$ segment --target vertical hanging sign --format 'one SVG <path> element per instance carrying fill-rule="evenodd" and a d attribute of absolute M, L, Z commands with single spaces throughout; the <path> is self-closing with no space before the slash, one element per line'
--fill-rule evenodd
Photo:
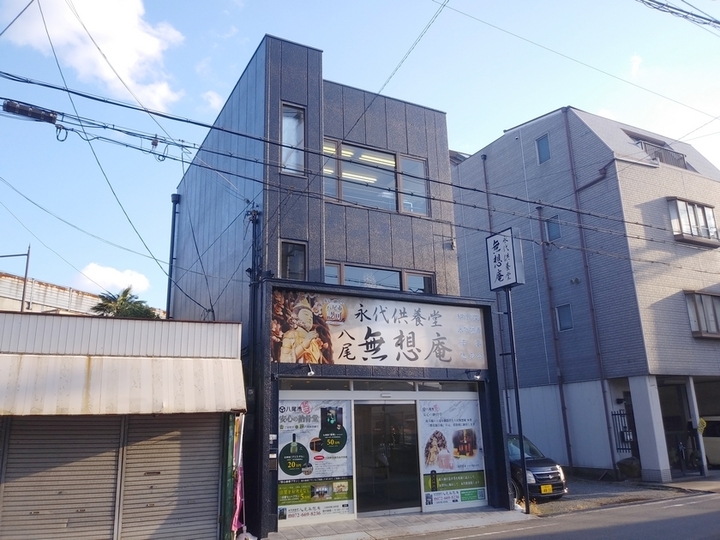
<path fill-rule="evenodd" d="M 521 244 L 513 238 L 512 229 L 507 229 L 501 232 L 486 238 L 487 256 L 489 271 L 490 289 L 495 290 L 525 283 L 524 269 Z"/>

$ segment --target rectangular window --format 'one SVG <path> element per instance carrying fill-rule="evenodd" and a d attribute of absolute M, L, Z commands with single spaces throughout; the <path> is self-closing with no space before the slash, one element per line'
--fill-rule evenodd
<path fill-rule="evenodd" d="M 339 192 L 338 181 L 337 148 L 337 144 L 333 141 L 325 140 L 323 144 L 323 190 L 325 195 L 336 200 Z"/>
<path fill-rule="evenodd" d="M 559 216 L 555 215 L 545 221 L 546 231 L 547 240 L 551 242 L 561 237 L 561 230 L 559 222 Z"/>
<path fill-rule="evenodd" d="M 673 233 L 676 240 L 701 245 L 716 247 L 720 246 L 720 237 L 715 221 L 713 207 L 697 203 L 674 198 L 668 198 L 669 212 Z"/>
<path fill-rule="evenodd" d="M 281 166 L 282 172 L 287 172 L 304 174 L 305 168 L 305 155 L 304 151 L 305 143 L 305 125 L 304 116 L 305 114 L 303 109 L 287 105 L 282 105 Z"/>
<path fill-rule="evenodd" d="M 323 165 L 324 193 L 327 197 L 367 207 L 425 215 L 429 215 L 426 164 L 425 160 L 407 157 L 396 158 L 395 154 L 335 142 L 326 139 L 323 144 Z"/>
<path fill-rule="evenodd" d="M 573 329 L 573 320 L 571 306 L 570 304 L 564 304 L 556 307 L 556 312 L 557 326 L 559 331 L 564 331 Z"/>
<path fill-rule="evenodd" d="M 361 287 L 385 289 L 398 291 L 402 290 L 410 292 L 426 294 L 434 294 L 434 280 L 432 275 L 381 269 L 336 263 L 325 263 L 325 283 Z"/>
<path fill-rule="evenodd" d="M 432 277 L 428 275 L 416 274 L 408 273 L 406 276 L 406 290 L 410 292 L 428 294 L 432 294 L 433 290 L 432 291 L 433 282 Z"/>
<path fill-rule="evenodd" d="M 344 284 L 346 285 L 370 288 L 396 290 L 400 291 L 400 272 L 396 271 L 385 270 L 345 265 L 344 268 Z"/>
<path fill-rule="evenodd" d="M 281 247 L 281 277 L 285 279 L 305 281 L 307 279 L 306 274 L 306 248 L 304 244 L 286 242 L 282 242 Z"/>
<path fill-rule="evenodd" d="M 538 158 L 538 162 L 541 164 L 549 160 L 550 158 L 549 138 L 548 134 L 546 134 L 536 140 L 536 145 Z"/>
<path fill-rule="evenodd" d="M 326 263 L 325 268 L 325 276 L 324 283 L 338 285 L 341 283 L 340 276 L 340 265 L 336 264 L 330 264 Z"/>
<path fill-rule="evenodd" d="M 425 165 L 425 161 L 404 157 L 400 157 L 402 212 L 415 213 L 423 215 L 428 215 L 428 206 L 427 189 Z"/>
<path fill-rule="evenodd" d="M 686 302 L 692 334 L 696 337 L 703 337 L 720 338 L 720 295 L 703 294 L 692 292 L 685 292 Z"/>

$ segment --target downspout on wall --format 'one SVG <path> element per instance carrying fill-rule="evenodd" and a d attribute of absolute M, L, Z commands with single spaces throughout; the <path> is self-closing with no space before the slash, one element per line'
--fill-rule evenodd
<path fill-rule="evenodd" d="M 565 398 L 563 376 L 561 367 L 558 330 L 556 324 L 551 324 L 553 337 L 553 342 L 556 372 L 564 433 L 568 463 L 569 467 L 574 467 L 571 441 L 569 431 L 567 412 L 567 408 Z M 543 265 L 547 287 L 550 316 L 552 321 L 554 301 L 553 291 L 550 282 L 550 275 L 548 263 L 547 246 L 548 242 L 545 235 L 544 218 L 542 211 L 542 206 L 537 207 L 543 259 Z"/>
<path fill-rule="evenodd" d="M 171 196 L 172 207 L 171 228 L 169 263 L 168 274 L 168 281 L 166 303 L 166 318 L 171 319 L 171 295 L 173 284 L 173 278 L 174 262 L 175 258 L 174 253 L 175 245 L 176 227 L 177 207 L 180 201 L 181 197 L 179 193 L 173 193 Z"/>
<path fill-rule="evenodd" d="M 570 134 L 570 129 L 568 116 L 569 106 L 562 109 L 564 123 L 574 198 L 583 266 L 593 337 L 593 342 L 601 385 L 606 424 L 608 446 L 615 479 L 618 475 L 613 444 L 613 431 L 608 401 L 608 394 L 606 384 L 606 379 L 600 345 L 599 333 L 597 327 L 596 315 L 591 285 L 589 266 L 582 217 L 580 210 L 580 190 L 578 185 Z"/>

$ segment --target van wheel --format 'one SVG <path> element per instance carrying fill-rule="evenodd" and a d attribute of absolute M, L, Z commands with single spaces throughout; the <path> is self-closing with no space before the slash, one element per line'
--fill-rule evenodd
<path fill-rule="evenodd" d="M 515 480 L 510 480 L 509 485 L 509 493 L 511 500 L 519 503 L 523 498 L 523 493 L 520 487 Z"/>

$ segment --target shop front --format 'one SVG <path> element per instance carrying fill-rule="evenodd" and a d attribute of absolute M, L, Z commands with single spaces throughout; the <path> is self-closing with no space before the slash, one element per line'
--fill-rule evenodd
<path fill-rule="evenodd" d="M 499 500 L 489 502 L 486 472 L 497 460 L 495 424 L 488 391 L 492 377 L 487 368 L 486 319 L 483 306 L 454 303 L 430 303 L 414 295 L 373 297 L 290 289 L 272 290 L 272 377 L 277 385 L 277 431 L 268 435 L 274 440 L 269 469 L 277 468 L 277 527 L 351 519 L 366 513 L 428 512 L 497 505 Z"/>

